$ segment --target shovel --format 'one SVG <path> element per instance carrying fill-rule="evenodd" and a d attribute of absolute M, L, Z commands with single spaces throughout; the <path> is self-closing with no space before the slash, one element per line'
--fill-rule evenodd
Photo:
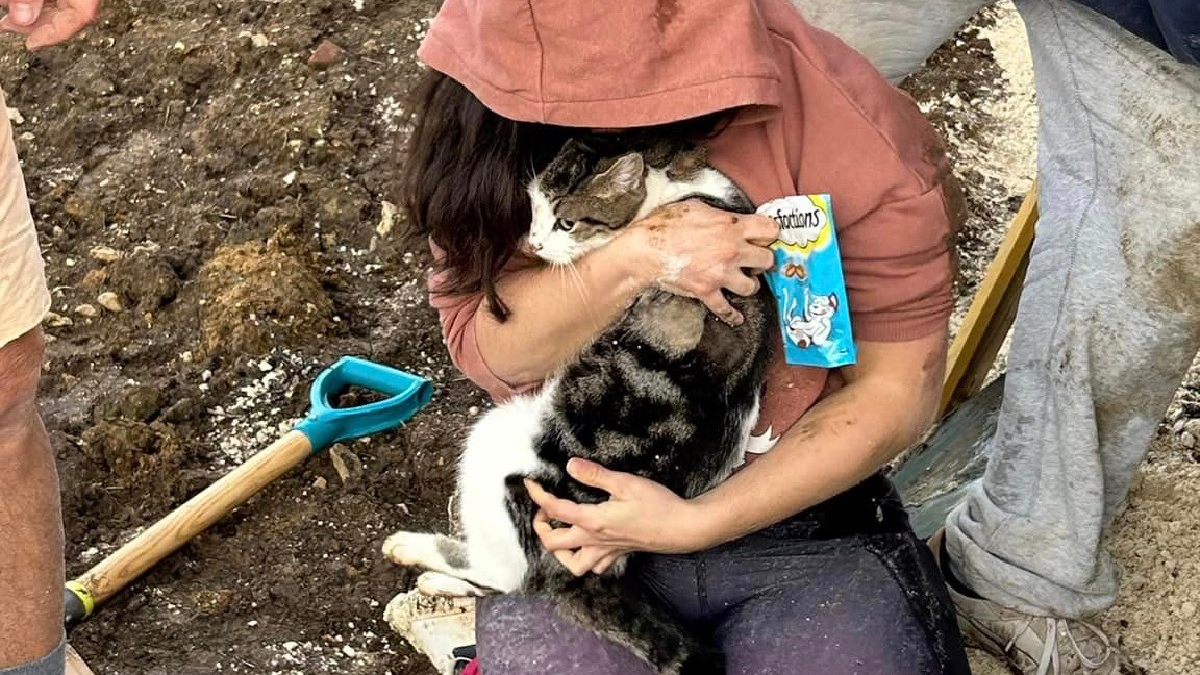
<path fill-rule="evenodd" d="M 362 437 L 394 427 L 406 421 L 428 403 L 432 395 L 432 383 L 424 378 L 354 357 L 344 357 L 316 377 L 310 392 L 310 412 L 294 429 L 170 513 L 82 575 L 65 585 L 65 624 L 70 627 L 89 617 L 96 607 L 201 532 L 221 519 L 284 473 L 335 443 Z M 387 399 L 349 408 L 333 408 L 331 399 L 352 386 L 388 395 Z"/>

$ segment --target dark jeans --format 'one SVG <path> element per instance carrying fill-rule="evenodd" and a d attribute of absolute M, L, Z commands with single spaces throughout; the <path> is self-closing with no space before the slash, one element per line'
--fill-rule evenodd
<path fill-rule="evenodd" d="M 927 547 L 912 533 L 899 499 L 888 480 L 877 475 L 837 498 L 753 535 L 706 551 L 685 555 L 642 555 L 635 558 L 629 570 L 702 638 L 724 652 L 729 675 L 801 672 L 805 675 L 969 675 L 970 671 L 942 578 Z M 628 651 L 560 618 L 548 602 L 513 596 L 492 596 L 479 601 L 476 631 L 481 672 L 487 675 L 562 674 L 584 675 L 642 675 L 654 672 Z"/>

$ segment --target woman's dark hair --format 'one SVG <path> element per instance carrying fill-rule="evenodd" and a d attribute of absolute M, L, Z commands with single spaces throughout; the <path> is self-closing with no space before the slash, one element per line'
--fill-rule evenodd
<path fill-rule="evenodd" d="M 598 147 L 646 142 L 658 139 L 702 140 L 719 132 L 733 115 L 721 113 L 666 125 L 625 130 L 617 134 L 596 134 L 589 130 L 513 121 L 491 111 L 457 81 L 437 71 L 429 70 L 414 92 L 414 126 L 408 142 L 404 179 L 404 199 L 412 234 L 425 236 L 445 252 L 438 269 L 449 273 L 442 294 L 484 293 L 491 313 L 502 321 L 508 317 L 508 309 L 496 292 L 495 278 L 517 249 L 531 222 L 527 185 L 535 172 L 547 165 L 569 137 L 581 138 Z"/>

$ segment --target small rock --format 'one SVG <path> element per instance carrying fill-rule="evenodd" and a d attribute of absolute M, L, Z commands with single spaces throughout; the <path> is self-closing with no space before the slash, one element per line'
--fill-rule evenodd
<path fill-rule="evenodd" d="M 1189 601 L 1184 601 L 1180 607 L 1179 612 L 1179 617 L 1187 619 L 1194 617 L 1197 613 L 1197 607 L 1196 603 Z"/>
<path fill-rule="evenodd" d="M 53 328 L 70 326 L 73 325 L 73 320 L 68 317 L 62 316 L 52 312 L 48 312 L 45 318 L 45 322 L 48 326 Z"/>
<path fill-rule="evenodd" d="M 327 480 L 323 477 L 317 477 L 313 484 L 313 487 L 318 490 L 325 490 L 327 487 Z"/>
<path fill-rule="evenodd" d="M 481 410 L 476 406 L 470 406 L 467 411 L 469 416 L 474 417 L 478 415 Z"/>
<path fill-rule="evenodd" d="M 189 396 L 181 399 L 164 410 L 161 414 L 160 419 L 169 423 L 179 423 L 191 420 L 197 418 L 202 410 L 202 406 Z"/>
<path fill-rule="evenodd" d="M 107 246 L 96 246 L 90 250 L 91 257 L 102 262 L 113 262 L 117 260 L 121 257 L 121 253 L 115 249 Z"/>
<path fill-rule="evenodd" d="M 355 649 L 348 645 L 344 645 L 342 649 L 343 654 L 349 657 L 354 657 L 357 653 Z"/>
<path fill-rule="evenodd" d="M 342 60 L 345 55 L 345 50 L 334 42 L 327 39 L 321 42 L 311 54 L 308 60 L 308 65 L 328 65 L 336 63 Z"/>
<path fill-rule="evenodd" d="M 381 237 L 386 237 L 392 232 L 398 211 L 396 205 L 387 201 L 383 201 L 381 205 L 381 216 L 380 221 L 376 228 L 377 234 Z"/>
<path fill-rule="evenodd" d="M 165 394 L 161 387 L 152 385 L 143 384 L 129 386 L 121 390 L 103 395 L 95 402 L 92 411 L 93 419 L 97 421 L 107 421 L 126 420 L 147 423 L 157 417 L 165 402 Z"/>
<path fill-rule="evenodd" d="M 97 302 L 106 309 L 115 313 L 123 311 L 124 308 L 118 296 L 112 292 L 106 292 L 99 295 L 97 299 Z"/>
<path fill-rule="evenodd" d="M 98 287 L 106 282 L 108 278 L 108 271 L 103 268 L 97 268 L 89 271 L 81 281 L 80 285 L 85 288 L 93 289 Z"/>
<path fill-rule="evenodd" d="M 92 318 L 99 315 L 99 310 L 94 305 L 88 304 L 81 304 L 74 309 L 75 313 L 86 318 Z"/>
<path fill-rule="evenodd" d="M 335 444 L 328 451 L 335 470 L 338 474 L 342 481 L 343 485 L 347 484 L 350 480 L 362 474 L 362 466 L 361 461 L 356 454 L 341 444 Z"/>
<path fill-rule="evenodd" d="M 257 48 L 263 48 L 270 45 L 270 40 L 262 33 L 252 33 L 250 37 L 252 45 Z"/>
<path fill-rule="evenodd" d="M 115 92 L 116 88 L 115 84 L 111 81 L 102 77 L 98 77 L 89 81 L 88 87 L 86 88 L 86 92 L 98 97 L 108 96 Z"/>
<path fill-rule="evenodd" d="M 283 177 L 283 181 L 285 185 L 292 185 L 295 181 L 297 177 L 297 171 L 291 171 Z"/>
<path fill-rule="evenodd" d="M 1190 449 L 1195 448 L 1197 444 L 1197 437 L 1191 432 L 1186 430 L 1181 432 L 1180 437 L 1180 441 L 1183 447 Z"/>
<path fill-rule="evenodd" d="M 7 116 L 10 122 L 16 125 L 22 124 L 25 120 L 19 109 L 9 106 L 7 109 Z"/>

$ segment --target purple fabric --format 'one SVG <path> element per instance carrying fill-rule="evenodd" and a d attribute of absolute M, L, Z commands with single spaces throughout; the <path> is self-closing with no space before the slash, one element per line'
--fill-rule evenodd
<path fill-rule="evenodd" d="M 645 555 L 632 564 L 630 572 L 674 611 L 702 638 L 724 652 L 729 675 L 759 675 L 778 672 L 802 672 L 806 675 L 884 674 L 891 675 L 969 675 L 969 668 L 941 577 L 927 548 L 908 531 L 859 535 L 813 540 L 785 524 L 707 552 L 679 556 Z M 548 600 L 496 595 L 480 600 L 477 628 L 480 671 L 486 675 L 541 675 L 546 673 L 651 675 L 654 671 L 628 651 L 558 617 Z"/>

